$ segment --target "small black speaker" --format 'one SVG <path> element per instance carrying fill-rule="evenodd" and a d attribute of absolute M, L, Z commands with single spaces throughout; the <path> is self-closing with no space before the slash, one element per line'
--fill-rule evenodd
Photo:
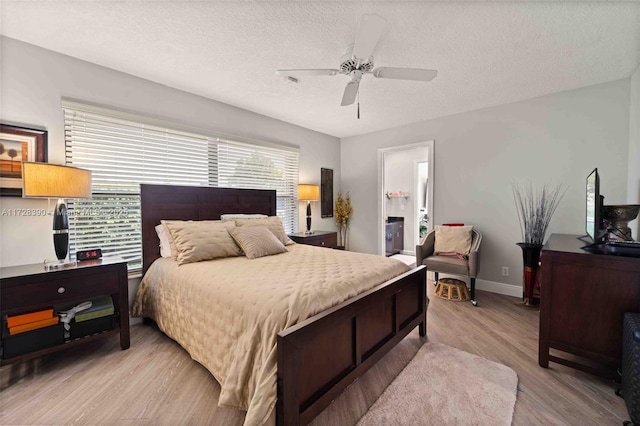
<path fill-rule="evenodd" d="M 623 338 L 621 380 L 621 390 L 630 416 L 631 422 L 636 425 L 640 425 L 640 313 L 630 313 L 628 312 L 624 314 L 623 331 Z"/>

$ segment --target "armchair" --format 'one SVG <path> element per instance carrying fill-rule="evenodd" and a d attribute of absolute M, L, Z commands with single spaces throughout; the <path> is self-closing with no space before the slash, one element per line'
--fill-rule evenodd
<path fill-rule="evenodd" d="M 466 260 L 448 256 L 434 255 L 435 237 L 435 230 L 430 231 L 416 247 L 416 265 L 425 265 L 428 271 L 435 271 L 435 282 L 437 283 L 439 273 L 467 276 L 470 278 L 470 285 L 471 303 L 477 307 L 477 302 L 475 299 L 475 279 L 478 273 L 479 267 L 479 249 L 482 238 L 481 233 L 474 228 L 472 232 L 471 250 Z"/>

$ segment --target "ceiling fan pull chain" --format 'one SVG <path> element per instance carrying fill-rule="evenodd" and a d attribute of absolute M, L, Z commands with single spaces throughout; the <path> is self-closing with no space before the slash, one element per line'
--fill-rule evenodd
<path fill-rule="evenodd" d="M 359 96 L 359 92 L 358 90 L 358 95 L 357 112 L 357 119 L 360 119 L 360 107 Z"/>

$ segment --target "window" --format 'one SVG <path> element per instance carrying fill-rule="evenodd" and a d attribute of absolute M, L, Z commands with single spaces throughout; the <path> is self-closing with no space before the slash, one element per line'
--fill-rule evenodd
<path fill-rule="evenodd" d="M 275 189 L 277 196 L 277 214 L 281 217 L 287 233 L 296 231 L 297 209 L 298 153 L 296 149 L 255 144 L 192 132 L 179 126 L 165 123 L 145 117 L 131 115 L 64 100 L 66 163 L 92 171 L 92 199 L 68 200 L 70 231 L 70 252 L 100 247 L 104 253 L 121 256 L 128 261 L 129 270 L 141 269 L 142 259 L 140 208 L 140 183 L 266 189 Z"/>

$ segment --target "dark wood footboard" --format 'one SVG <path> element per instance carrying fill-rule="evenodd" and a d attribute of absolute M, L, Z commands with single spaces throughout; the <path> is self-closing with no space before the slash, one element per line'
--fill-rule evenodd
<path fill-rule="evenodd" d="M 294 425 L 307 424 L 331 403 L 346 387 L 363 374 L 417 326 L 421 336 L 426 336 L 426 268 L 420 266 L 373 289 L 291 327 L 278 334 L 278 386 L 277 425 Z"/>

